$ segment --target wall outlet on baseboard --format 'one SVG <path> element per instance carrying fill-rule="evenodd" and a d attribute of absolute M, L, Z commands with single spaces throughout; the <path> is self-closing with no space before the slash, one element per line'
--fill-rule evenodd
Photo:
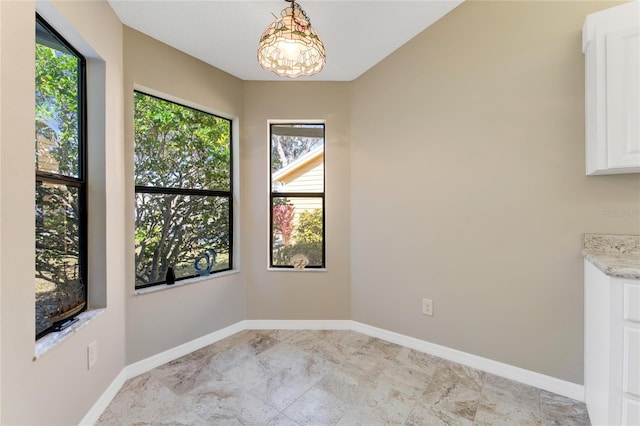
<path fill-rule="evenodd" d="M 431 299 L 423 298 L 422 301 L 422 314 L 432 316 L 433 314 L 433 300 Z"/>
<path fill-rule="evenodd" d="M 88 345 L 87 350 L 87 368 L 90 369 L 97 363 L 98 357 L 98 352 L 97 343 L 98 342 L 94 341 Z"/>

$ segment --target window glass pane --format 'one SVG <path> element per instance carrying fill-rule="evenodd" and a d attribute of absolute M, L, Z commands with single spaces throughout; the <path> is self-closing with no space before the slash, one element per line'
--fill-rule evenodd
<path fill-rule="evenodd" d="M 273 192 L 316 192 L 320 193 L 324 191 L 324 124 L 283 124 L 271 126 L 271 176 Z"/>
<path fill-rule="evenodd" d="M 135 138 L 135 165 L 136 185 L 155 187 L 201 189 L 231 191 L 231 136 L 230 121 L 210 114 L 141 93 L 137 92 L 134 94 L 135 110 L 134 118 Z"/>
<path fill-rule="evenodd" d="M 228 197 L 164 194 L 136 193 L 136 228 L 135 243 L 136 287 L 165 282 L 168 267 L 173 267 L 176 279 L 201 275 L 230 268 L 230 210 Z M 198 264 L 199 272 L 196 268 L 196 260 Z"/>
<path fill-rule="evenodd" d="M 85 291 L 80 272 L 79 196 L 78 188 L 57 184 L 36 182 L 36 208 L 35 212 L 36 230 L 36 335 L 45 330 L 74 310 L 84 308 Z"/>
<path fill-rule="evenodd" d="M 35 121 L 36 132 L 35 137 L 36 148 L 35 161 L 37 170 L 44 172 L 53 173 L 74 177 L 80 177 L 79 162 L 80 155 L 79 150 L 79 72 L 80 62 L 79 58 L 69 53 L 67 49 L 63 51 L 47 45 L 56 45 L 38 33 L 36 46 L 35 69 L 35 110 L 36 114 Z"/>
<path fill-rule="evenodd" d="M 323 254 L 323 225 L 324 221 L 323 212 L 323 197 L 273 197 L 272 208 L 272 242 L 272 266 L 324 267 Z"/>
<path fill-rule="evenodd" d="M 35 74 L 35 142 L 35 163 L 36 190 L 35 209 L 35 291 L 36 339 L 41 337 L 86 308 L 87 293 L 86 282 L 86 204 L 83 157 L 84 149 L 84 122 L 83 118 L 84 92 L 84 59 L 43 21 L 36 16 Z"/>

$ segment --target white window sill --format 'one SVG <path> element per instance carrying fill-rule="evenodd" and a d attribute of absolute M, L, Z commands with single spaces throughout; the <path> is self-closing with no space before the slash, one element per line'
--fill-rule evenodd
<path fill-rule="evenodd" d="M 327 272 L 327 268 L 305 268 L 301 269 L 291 268 L 279 268 L 267 267 L 267 270 L 271 272 Z"/>
<path fill-rule="evenodd" d="M 198 283 L 231 275 L 239 274 L 240 270 L 236 269 L 225 271 L 206 276 L 200 277 L 196 277 L 184 280 L 176 281 L 176 283 L 171 285 L 165 284 L 139 289 L 134 291 L 135 296 L 153 293 L 187 285 Z"/>
<path fill-rule="evenodd" d="M 62 331 L 49 333 L 36 341 L 35 346 L 35 351 L 33 361 L 36 361 L 48 352 L 56 347 L 66 340 L 72 335 L 85 326 L 94 319 L 101 315 L 106 310 L 103 308 L 84 311 L 77 315 L 78 321 Z"/>

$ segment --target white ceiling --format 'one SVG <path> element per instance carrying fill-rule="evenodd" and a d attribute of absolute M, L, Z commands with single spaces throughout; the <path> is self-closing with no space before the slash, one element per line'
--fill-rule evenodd
<path fill-rule="evenodd" d="M 257 63 L 256 54 L 258 39 L 264 30 L 289 3 L 281 0 L 108 0 L 113 9 L 124 24 L 244 80 L 290 80 L 262 69 Z M 353 80 L 460 4 L 463 0 L 412 0 L 408 1 L 392 0 L 298 0 L 299 4 L 307 14 L 325 46 L 327 63 L 322 72 L 311 77 L 303 77 L 298 80 L 335 81 L 348 81 Z"/>

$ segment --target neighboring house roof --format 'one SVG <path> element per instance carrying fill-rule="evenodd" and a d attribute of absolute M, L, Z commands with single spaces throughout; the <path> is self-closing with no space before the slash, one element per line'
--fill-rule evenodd
<path fill-rule="evenodd" d="M 319 147 L 313 149 L 306 154 L 290 164 L 273 174 L 272 181 L 280 181 L 287 184 L 287 180 L 295 176 L 297 171 L 315 161 L 323 156 L 324 150 L 324 145 L 320 145 Z"/>

